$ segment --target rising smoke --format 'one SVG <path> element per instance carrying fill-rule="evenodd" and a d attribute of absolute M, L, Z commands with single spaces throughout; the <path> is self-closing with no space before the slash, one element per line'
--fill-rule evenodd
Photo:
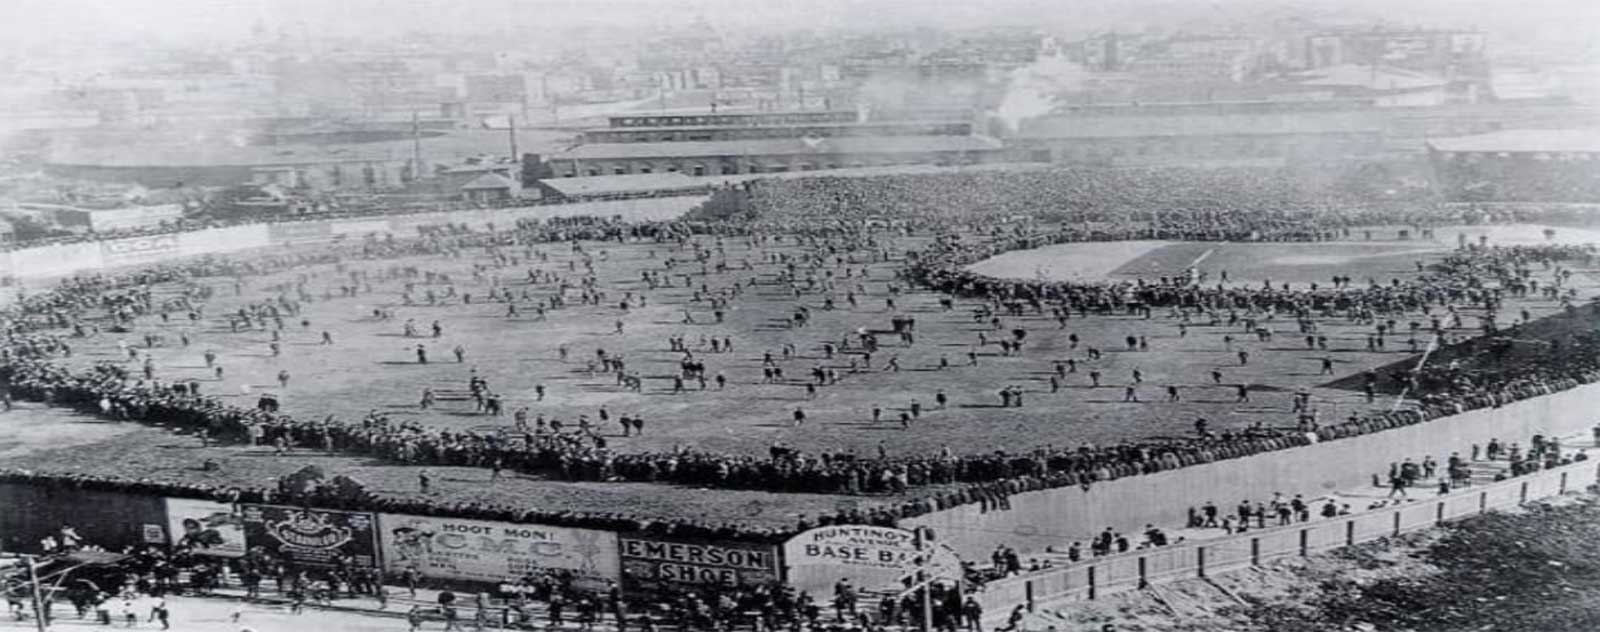
<path fill-rule="evenodd" d="M 1052 111 L 1063 94 L 1083 87 L 1089 80 L 1090 74 L 1084 67 L 1059 56 L 1043 56 L 1032 64 L 1018 68 L 1010 73 L 1005 93 L 995 112 L 995 117 L 1004 123 L 1010 132 L 1017 132 L 1024 120 L 1048 114 Z"/>

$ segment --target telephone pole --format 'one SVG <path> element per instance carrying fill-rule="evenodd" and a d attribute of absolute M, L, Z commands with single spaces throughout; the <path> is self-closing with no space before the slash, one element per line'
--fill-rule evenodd
<path fill-rule="evenodd" d="M 46 612 L 43 598 L 41 594 L 34 556 L 29 555 L 22 558 L 26 566 L 27 578 L 31 592 L 31 597 L 37 630 L 41 632 L 46 632 L 48 624 L 46 620 Z"/>
<path fill-rule="evenodd" d="M 916 581 L 922 593 L 921 598 L 921 632 L 933 632 L 933 611 L 931 593 L 931 581 L 927 576 L 926 568 L 928 564 L 929 558 L 924 531 L 925 527 L 917 527 L 914 532 L 914 546 L 918 553 L 917 560 L 917 574 Z"/>

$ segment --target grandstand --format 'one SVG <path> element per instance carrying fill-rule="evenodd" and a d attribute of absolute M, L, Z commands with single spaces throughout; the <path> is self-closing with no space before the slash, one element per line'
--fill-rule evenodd
<path fill-rule="evenodd" d="M 1547 203 L 1600 203 L 1600 128 L 1582 129 L 1531 129 L 1511 130 L 1468 136 L 1429 140 L 1427 145 L 1437 187 L 1447 201 L 1478 203 L 1526 202 Z"/>
<path fill-rule="evenodd" d="M 644 114 L 610 117 L 608 127 L 585 130 L 578 145 L 550 158 L 550 169 L 556 177 L 596 177 L 680 172 L 696 176 L 775 173 L 893 165 L 962 165 L 995 162 L 1003 158 L 1003 147 L 998 140 L 974 134 L 971 120 L 950 115 L 931 117 L 916 116 L 906 120 L 868 120 L 853 110 L 787 112 L 676 114 Z"/>

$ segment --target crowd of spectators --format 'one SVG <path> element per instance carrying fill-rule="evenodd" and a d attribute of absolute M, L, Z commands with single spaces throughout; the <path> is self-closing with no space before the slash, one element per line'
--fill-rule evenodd
<path fill-rule="evenodd" d="M 1589 160 L 1527 160 L 1520 157 L 1473 160 L 1446 161 L 1439 170 L 1441 196 L 1450 201 L 1593 204 L 1600 203 L 1600 175 Z"/>
<path fill-rule="evenodd" d="M 700 216 L 681 222 L 631 224 L 596 220 L 525 224 L 486 232 L 451 226 L 423 230 L 418 237 L 373 239 L 296 254 L 248 258 L 211 257 L 128 274 L 72 279 L 53 291 L 28 297 L 6 315 L 2 359 L 11 395 L 117 418 L 161 423 L 219 440 L 353 453 L 414 465 L 497 466 L 564 480 L 664 482 L 716 488 L 847 494 L 895 494 L 924 487 L 945 486 L 874 506 L 801 521 L 799 527 L 844 522 L 880 524 L 969 502 L 1000 508 L 1014 492 L 1099 482 L 1363 434 L 1567 389 L 1600 379 L 1600 349 L 1591 335 L 1551 344 L 1553 352 L 1495 364 L 1449 365 L 1444 374 L 1396 375 L 1420 405 L 1297 430 L 1263 428 L 1103 446 L 868 458 L 846 452 L 809 454 L 779 448 L 764 457 L 683 448 L 664 452 L 618 452 L 583 434 L 450 431 L 370 415 L 362 420 L 300 419 L 268 409 L 233 406 L 199 392 L 198 385 L 141 379 L 113 363 L 74 373 L 51 359 L 72 353 L 66 339 L 56 333 L 82 308 L 120 306 L 132 316 L 151 311 L 149 285 L 201 276 L 248 274 L 347 257 L 380 258 L 541 241 L 678 239 L 687 234 L 846 234 L 870 244 L 872 231 L 888 226 L 942 235 L 908 256 L 903 278 L 942 293 L 980 297 L 992 302 L 1108 313 L 1134 308 L 1173 308 L 1197 314 L 1239 310 L 1315 315 L 1349 314 L 1372 321 L 1454 302 L 1496 309 L 1506 294 L 1527 290 L 1533 267 L 1594 260 L 1594 248 L 1551 246 L 1499 249 L 1475 246 L 1411 281 L 1292 289 L 1208 286 L 1189 280 L 1090 282 L 1017 281 L 989 278 L 966 270 L 967 264 L 1008 250 L 1075 241 L 1146 238 L 1312 240 L 1333 238 L 1379 218 L 1393 224 L 1397 209 L 1364 204 L 1334 191 L 1303 191 L 1259 171 L 1116 170 L 1086 175 L 1053 171 L 799 179 L 758 183 L 750 196 L 755 213 L 720 221 Z M 633 530 L 685 530 L 727 538 L 732 527 L 649 521 L 627 516 L 547 512 L 446 501 L 365 497 L 339 500 L 356 508 Z M 1419 231 L 1453 218 L 1435 207 L 1407 206 L 1400 215 Z M 993 214 L 1025 216 L 1015 223 L 961 234 L 957 231 Z M 89 485 L 159 485 L 152 482 L 86 478 Z M 187 493 L 270 495 L 269 490 L 191 490 Z M 1595 309 L 1569 305 L 1569 317 L 1593 320 Z M 1430 327 L 1412 326 L 1441 334 L 1437 317 Z M 759 539 L 781 534 L 738 533 Z"/>
<path fill-rule="evenodd" d="M 56 230 L 45 236 L 0 243 L 0 252 L 45 246 L 102 241 L 127 238 L 181 233 L 209 229 L 248 225 L 289 223 L 432 213 L 489 208 L 533 206 L 567 203 L 558 199 L 512 199 L 489 202 L 469 202 L 458 200 L 440 200 L 423 203 L 412 202 L 396 203 L 391 200 L 374 200 L 366 203 L 346 202 L 339 206 L 317 210 L 223 214 L 203 213 L 147 226 L 78 231 Z"/>
<path fill-rule="evenodd" d="M 1376 200 L 1329 182 L 1311 182 L 1279 169 L 1255 168 L 1198 169 L 1165 167 L 1157 168 L 1001 170 L 930 174 L 920 173 L 856 177 L 826 177 L 758 181 L 750 184 L 744 213 L 726 213 L 751 221 L 782 221 L 792 219 L 850 222 L 862 217 L 896 218 L 917 217 L 966 221 L 974 217 L 994 219 L 1023 216 L 1050 223 L 1096 223 L 1166 227 L 1179 225 L 1167 213 L 1204 219 L 1204 231 L 1213 234 L 1278 227 L 1290 232 L 1319 233 L 1357 225 L 1409 224 L 1436 217 L 1438 205 L 1412 200 Z"/>

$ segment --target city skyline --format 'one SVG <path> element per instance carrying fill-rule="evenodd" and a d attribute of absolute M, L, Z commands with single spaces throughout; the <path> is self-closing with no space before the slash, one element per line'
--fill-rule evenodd
<path fill-rule="evenodd" d="M 502 0 L 486 4 L 444 2 L 440 0 L 346 0 L 335 3 L 297 0 L 133 0 L 112 3 L 101 0 L 18 0 L 0 8 L 0 35 L 13 46 L 78 40 L 133 41 L 182 46 L 226 43 L 250 36 L 256 28 L 291 31 L 296 38 L 390 38 L 416 31 L 444 35 L 503 34 L 533 38 L 559 38 L 565 30 L 577 28 L 637 30 L 687 25 L 701 18 L 720 28 L 768 32 L 808 29 L 864 32 L 921 27 L 952 29 L 1023 26 L 1050 32 L 1156 28 L 1205 30 L 1214 23 L 1244 23 L 1286 15 L 1486 29 L 1498 35 L 1525 37 L 1555 31 L 1593 34 L 1600 26 L 1600 5 L 1579 0 L 1537 0 L 1529 3 L 1504 0 L 1426 0 L 1408 3 L 1404 13 L 1392 12 L 1390 3 L 1368 0 L 1333 2 L 1250 0 L 1195 3 L 1155 0 L 1140 2 L 1049 2 L 1045 0 L 1003 0 L 978 4 L 929 3 L 912 0 L 758 0 L 754 2 L 703 0 L 688 3 L 659 0 L 610 0 L 598 3 L 555 0 Z"/>

